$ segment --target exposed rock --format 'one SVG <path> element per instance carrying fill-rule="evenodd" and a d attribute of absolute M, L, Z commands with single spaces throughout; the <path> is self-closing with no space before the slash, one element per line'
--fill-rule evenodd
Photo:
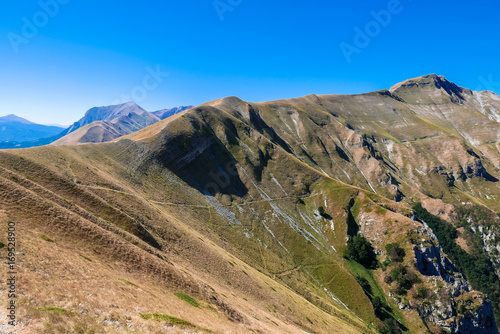
<path fill-rule="evenodd" d="M 491 301 L 485 295 L 472 291 L 468 282 L 445 255 L 434 234 L 424 222 L 423 229 L 412 231 L 412 242 L 414 243 L 415 265 L 421 274 L 430 277 L 435 277 L 436 295 L 450 295 L 449 300 L 438 300 L 434 302 L 425 300 L 420 304 L 415 306 L 418 310 L 421 317 L 427 321 L 434 323 L 453 333 L 499 333 L 495 323 Z M 441 290 L 437 282 L 441 282 Z"/>

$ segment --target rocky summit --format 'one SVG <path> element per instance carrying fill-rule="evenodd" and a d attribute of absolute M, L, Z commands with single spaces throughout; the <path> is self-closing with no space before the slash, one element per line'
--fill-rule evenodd
<path fill-rule="evenodd" d="M 434 74 L 404 81 L 388 89 L 357 95 L 310 95 L 294 99 L 252 103 L 231 96 L 193 107 L 107 143 L 79 145 L 54 145 L 18 150 L 0 150 L 0 225 L 15 226 L 18 322 L 26 333 L 438 333 L 498 333 L 496 322 L 500 320 L 500 203 L 500 96 L 488 91 L 471 91 Z M 112 114 L 112 118 L 145 114 L 131 104 Z M 73 134 L 94 122 L 90 112 L 88 122 L 75 123 Z M 2 257 L 9 256 L 9 242 L 2 233 Z M 9 267 L 2 266 L 0 278 L 5 283 Z M 3 306 L 0 316 L 6 318 L 9 310 Z"/>

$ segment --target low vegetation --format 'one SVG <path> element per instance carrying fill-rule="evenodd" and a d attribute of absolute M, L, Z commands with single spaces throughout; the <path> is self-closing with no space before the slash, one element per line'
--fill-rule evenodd
<path fill-rule="evenodd" d="M 53 242 L 55 241 L 49 238 L 49 237 L 44 234 L 40 234 L 39 237 L 44 240 L 48 242 Z"/>
<path fill-rule="evenodd" d="M 55 307 L 41 307 L 37 309 L 40 311 L 52 311 L 60 314 L 64 314 L 73 315 L 74 313 L 61 308 Z"/>
<path fill-rule="evenodd" d="M 390 262 L 403 262 L 406 253 L 404 249 L 400 247 L 398 243 L 390 243 L 392 244 L 387 244 L 385 247 L 387 253 L 387 257 Z"/>
<path fill-rule="evenodd" d="M 189 322 L 175 317 L 164 314 L 157 314 L 155 313 L 143 314 L 141 312 L 140 317 L 147 320 L 152 320 L 161 322 L 165 322 L 172 325 L 179 325 L 184 326 L 197 327 L 196 326 Z"/>
<path fill-rule="evenodd" d="M 394 292 L 399 295 L 406 295 L 408 290 L 412 288 L 414 284 L 419 282 L 419 279 L 416 273 L 409 267 L 402 264 L 399 264 L 391 270 L 385 279 L 386 283 L 394 283 Z"/>
<path fill-rule="evenodd" d="M 174 293 L 177 297 L 187 302 L 191 305 L 195 307 L 199 307 L 199 305 L 193 298 L 186 294 L 181 292 L 176 292 L 178 293 Z"/>
<path fill-rule="evenodd" d="M 358 263 L 349 260 L 348 264 L 356 280 L 372 304 L 375 315 L 378 319 L 376 322 L 376 327 L 380 333 L 401 333 L 407 329 L 402 322 L 402 316 L 393 310 L 386 300 L 383 290 L 381 289 L 373 275 L 373 271 L 364 267 Z"/>

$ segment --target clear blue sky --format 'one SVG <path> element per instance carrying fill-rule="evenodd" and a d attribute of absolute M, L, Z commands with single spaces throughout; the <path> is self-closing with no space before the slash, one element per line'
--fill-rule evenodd
<path fill-rule="evenodd" d="M 69 124 L 81 117 L 89 107 L 113 104 L 134 92 L 138 103 L 148 110 L 191 104 L 199 104 L 232 94 L 248 101 L 261 101 L 295 97 L 310 94 L 358 93 L 385 88 L 405 79 L 431 73 L 441 74 L 460 85 L 470 88 L 490 89 L 500 94 L 500 70 L 498 63 L 500 52 L 498 16 L 500 1 L 434 1 L 400 0 L 398 7 L 394 1 L 365 1 L 355 0 L 317 1 L 222 0 L 130 1 L 60 0 L 59 8 L 42 8 L 37 1 L 3 1 L 0 13 L 0 115 L 13 113 L 39 123 Z M 147 68 L 154 69 L 158 66 L 169 74 L 157 85 L 148 75 Z M 379 12 L 390 7 L 394 12 L 377 24 L 371 12 Z M 352 53 L 348 62 L 340 46 L 342 42 L 358 49 Z M 362 31 L 370 29 L 369 41 L 355 40 L 357 27 Z M 27 29 L 32 24 L 38 31 Z"/>

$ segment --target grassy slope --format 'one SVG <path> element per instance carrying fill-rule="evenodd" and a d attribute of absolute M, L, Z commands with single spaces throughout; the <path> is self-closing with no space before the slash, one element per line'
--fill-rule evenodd
<path fill-rule="evenodd" d="M 23 268 L 40 268 L 34 273 L 23 270 L 21 274 L 25 302 L 42 307 L 57 307 L 76 313 L 83 311 L 85 315 L 75 317 L 58 313 L 56 319 L 31 307 L 23 306 L 22 320 L 31 326 L 51 328 L 54 332 L 85 325 L 88 330 L 101 326 L 107 317 L 120 320 L 120 328 L 126 325 L 126 317 L 131 317 L 134 330 L 146 332 L 161 327 L 155 323 L 150 323 L 139 317 L 137 312 L 168 314 L 215 331 L 241 332 L 253 328 L 268 332 L 294 332 L 302 328 L 309 331 L 326 332 L 333 327 L 342 332 L 361 330 L 364 326 L 342 307 L 325 297 L 324 292 L 310 284 L 304 275 L 296 275 L 299 287 L 310 289 L 308 297 L 313 300 L 316 295 L 325 301 L 323 305 L 333 316 L 308 302 L 278 280 L 272 280 L 237 258 L 250 258 L 252 253 L 246 253 L 246 249 L 235 249 L 232 242 L 210 230 L 210 224 L 225 224 L 219 217 L 207 222 L 206 207 L 194 208 L 200 197 L 192 194 L 176 197 L 178 203 L 168 202 L 161 198 L 151 199 L 142 194 L 150 189 L 158 181 L 145 179 L 144 186 L 119 180 L 116 174 L 126 173 L 126 168 L 115 161 L 94 155 L 86 161 L 69 149 L 44 148 L 37 150 L 15 152 L 25 159 L 2 154 L 2 166 L 9 170 L 2 170 L 2 197 L 10 200 L 1 204 L 8 216 L 18 223 L 24 256 L 20 258 Z M 130 234 L 110 233 L 92 224 L 92 219 L 106 226 L 106 222 L 122 222 L 120 226 L 140 234 L 134 224 L 142 225 L 161 242 L 163 251 L 157 251 Z M 179 303 L 173 292 L 184 292 L 203 302 L 200 309 L 190 309 Z M 40 162 L 59 161 L 52 165 L 53 173 L 31 163 L 31 158 Z M 260 249 L 269 263 L 280 263 L 279 259 L 271 252 Z M 41 232 L 56 242 L 50 243 L 39 238 Z M 129 297 L 113 296 L 115 292 L 125 290 Z M 54 282 L 61 287 L 60 292 L 49 288 Z M 226 320 L 233 314 L 238 319 L 242 315 L 243 321 Z M 222 302 L 222 306 L 210 298 L 212 293 Z M 150 253 L 165 257 L 168 261 L 162 261 Z M 95 318 L 91 309 L 98 309 L 99 317 Z M 135 285 L 124 284 L 118 278 L 135 283 Z M 51 280 L 47 280 L 43 273 L 48 273 Z M 88 293 L 100 296 L 93 299 Z M 48 259 L 40 265 L 41 258 Z M 131 297 L 136 304 L 127 301 Z"/>

